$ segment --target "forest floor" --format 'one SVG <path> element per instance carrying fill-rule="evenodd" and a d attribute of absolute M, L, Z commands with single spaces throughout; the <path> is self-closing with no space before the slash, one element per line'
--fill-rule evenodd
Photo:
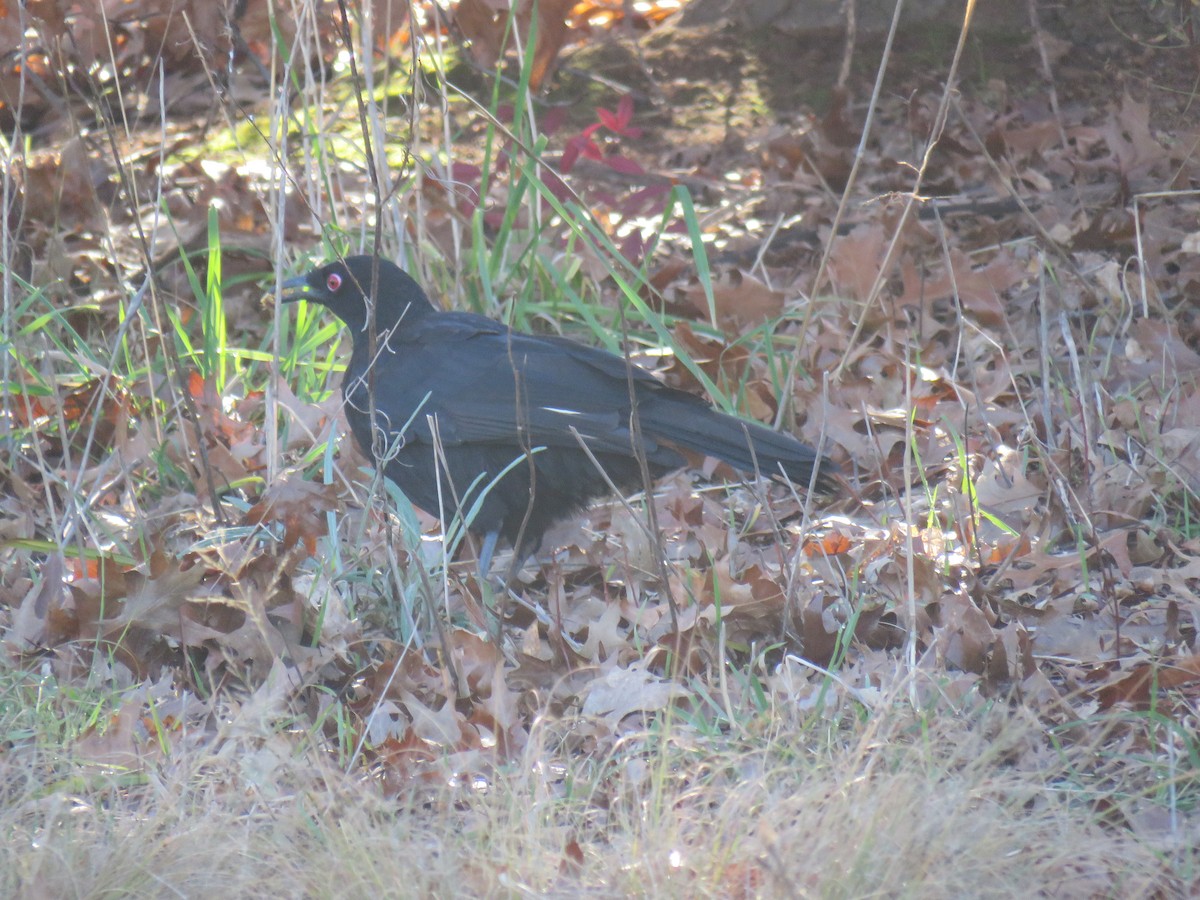
<path fill-rule="evenodd" d="M 1200 59 L 1183 4 L 1067 2 L 982 11 L 963 43 L 954 17 L 911 24 L 897 35 L 682 23 L 654 3 L 626 22 L 621 2 L 542 3 L 538 45 L 520 53 L 482 0 L 462 0 L 448 28 L 432 3 L 375 3 L 371 27 L 340 28 L 337 3 L 307 1 L 273 20 L 250 8 L 232 26 L 209 3 L 130 0 L 91 11 L 51 1 L 0 6 L 0 44 L 24 48 L 0 74 L 3 180 L 0 468 L 0 893 L 10 896 L 178 895 L 413 896 L 1195 896 L 1200 890 L 1200 527 L 1200 156 Z M 371 250 L 376 237 L 442 304 L 625 352 L 669 382 L 822 447 L 846 475 L 835 497 L 746 482 L 711 460 L 666 478 L 643 496 L 599 503 L 554 530 L 503 605 L 479 578 L 461 522 L 440 523 L 380 481 L 347 437 L 339 387 L 349 341 L 318 307 L 279 305 L 277 283 L 334 254 Z"/>

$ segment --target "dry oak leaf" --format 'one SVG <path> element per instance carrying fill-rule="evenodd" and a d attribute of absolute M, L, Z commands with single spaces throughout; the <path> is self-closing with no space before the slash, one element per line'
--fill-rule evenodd
<path fill-rule="evenodd" d="M 525 41 L 530 32 L 533 9 L 537 11 L 537 40 L 530 78 L 530 86 L 536 91 L 550 71 L 569 34 L 566 16 L 576 0 L 540 0 L 536 4 L 531 0 L 521 0 L 516 8 L 515 27 L 509 29 L 508 14 L 511 4 L 510 0 L 460 0 L 454 12 L 455 25 L 470 43 L 470 50 L 477 63 L 484 68 L 493 68 L 504 52 L 503 42 L 507 33 L 509 42 Z"/>
<path fill-rule="evenodd" d="M 784 292 L 771 289 L 768 285 L 750 275 L 735 269 L 713 280 L 711 285 L 712 307 L 710 311 L 708 295 L 698 280 L 685 289 L 685 297 L 695 311 L 707 319 L 715 312 L 716 322 L 727 336 L 734 338 L 782 314 L 784 306 Z"/>
<path fill-rule="evenodd" d="M 829 277 L 839 295 L 861 302 L 867 299 L 876 280 L 888 246 L 888 236 L 880 224 L 858 225 L 847 234 L 833 239 L 829 255 Z"/>
<path fill-rule="evenodd" d="M 949 253 L 950 271 L 939 271 L 930 276 L 921 275 L 910 258 L 902 263 L 904 291 L 899 303 L 919 308 L 927 308 L 933 302 L 956 298 L 965 312 L 972 314 L 982 325 L 1002 325 L 1007 317 L 1003 294 L 1026 281 L 1028 276 L 1024 266 L 1010 253 L 1000 253 L 988 263 L 980 267 L 972 266 L 970 258 L 959 249 L 952 248 Z"/>
<path fill-rule="evenodd" d="M 47 226 L 58 226 L 73 232 L 95 230 L 103 227 L 102 209 L 97 193 L 97 185 L 107 179 L 107 170 L 99 159 L 93 161 L 82 138 L 74 137 L 67 141 L 57 153 L 44 153 L 29 161 L 20 175 L 23 215 L 26 227 L 32 222 Z"/>
<path fill-rule="evenodd" d="M 1163 690 L 1185 690 L 1194 699 L 1200 695 L 1200 655 L 1192 655 L 1178 659 L 1138 663 L 1123 677 L 1100 688 L 1097 693 L 1101 709 L 1108 709 L 1120 702 L 1129 704 L 1138 709 L 1148 709 L 1153 701 Z"/>
<path fill-rule="evenodd" d="M 337 508 L 336 486 L 331 484 L 319 484 L 303 479 L 298 473 L 291 473 L 270 486 L 257 503 L 246 512 L 246 522 L 251 524 L 282 523 L 284 527 L 284 547 L 289 550 L 302 542 L 309 556 L 315 555 L 317 540 L 328 533 L 326 513 Z"/>
<path fill-rule="evenodd" d="M 665 708 L 677 699 L 687 696 L 687 692 L 676 683 L 662 679 L 645 668 L 643 662 L 635 662 L 623 669 L 615 665 L 588 686 L 582 707 L 583 715 L 601 717 L 615 725 L 628 715 L 638 712 L 656 712 Z"/>

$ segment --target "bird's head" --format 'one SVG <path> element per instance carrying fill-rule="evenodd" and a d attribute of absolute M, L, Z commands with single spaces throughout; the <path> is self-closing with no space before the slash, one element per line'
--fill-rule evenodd
<path fill-rule="evenodd" d="M 418 283 L 391 261 L 366 255 L 360 255 L 338 260 L 286 281 L 282 285 L 284 303 L 305 300 L 324 305 L 342 320 L 353 333 L 365 332 L 368 324 L 367 295 L 375 297 L 376 328 L 380 330 L 392 328 L 402 321 L 421 316 L 433 309 Z"/>

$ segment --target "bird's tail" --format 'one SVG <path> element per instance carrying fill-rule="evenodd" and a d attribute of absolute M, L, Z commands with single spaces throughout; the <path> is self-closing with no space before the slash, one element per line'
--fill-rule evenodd
<path fill-rule="evenodd" d="M 781 473 L 795 485 L 806 487 L 813 483 L 813 470 L 819 468 L 815 484 L 826 490 L 837 467 L 831 461 L 821 458 L 814 450 L 790 435 L 772 430 L 759 424 L 722 413 L 701 404 L 692 405 L 656 398 L 639 406 L 639 419 L 642 430 L 648 437 L 717 458 L 744 472 L 779 477 Z"/>

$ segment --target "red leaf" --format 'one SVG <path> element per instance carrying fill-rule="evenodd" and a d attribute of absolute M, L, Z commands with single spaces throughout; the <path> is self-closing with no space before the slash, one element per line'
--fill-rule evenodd
<path fill-rule="evenodd" d="M 455 182 L 478 183 L 480 179 L 482 170 L 478 165 L 455 161 L 451 167 L 451 177 Z"/>
<path fill-rule="evenodd" d="M 632 95 L 628 94 L 622 96 L 618 104 L 617 113 L 617 120 L 620 127 L 616 130 L 621 131 L 628 125 L 631 120 L 633 112 L 633 100 Z"/>
<path fill-rule="evenodd" d="M 548 109 L 541 117 L 539 123 L 541 132 L 548 135 L 554 134 L 565 122 L 568 110 L 566 106 L 555 106 Z"/>
<path fill-rule="evenodd" d="M 545 183 L 552 195 L 561 202 L 566 202 L 571 196 L 571 192 L 563 180 L 552 173 L 548 173 Z M 551 205 L 546 201 L 543 208 L 548 211 L 552 210 Z"/>
<path fill-rule="evenodd" d="M 597 108 L 596 111 L 597 116 L 601 123 L 610 130 L 619 134 L 623 126 L 618 117 L 607 109 L 603 108 Z M 591 129 L 595 126 L 589 126 Z"/>
<path fill-rule="evenodd" d="M 567 144 L 565 148 L 559 164 L 559 171 L 565 174 L 569 172 L 579 157 L 581 152 L 581 144 L 575 139 L 571 139 Z"/>
<path fill-rule="evenodd" d="M 640 230 L 635 230 L 623 240 L 619 248 L 621 255 L 633 265 L 639 266 L 645 254 L 646 242 Z"/>
<path fill-rule="evenodd" d="M 644 173 L 644 169 L 635 161 L 619 154 L 615 154 L 604 158 L 604 163 L 615 171 L 625 174 L 638 175 Z"/>
<path fill-rule="evenodd" d="M 601 123 L 615 134 L 633 138 L 641 137 L 642 129 L 629 126 L 634 111 L 632 95 L 625 95 L 620 99 L 616 114 L 604 108 L 596 108 L 597 116 Z"/>

